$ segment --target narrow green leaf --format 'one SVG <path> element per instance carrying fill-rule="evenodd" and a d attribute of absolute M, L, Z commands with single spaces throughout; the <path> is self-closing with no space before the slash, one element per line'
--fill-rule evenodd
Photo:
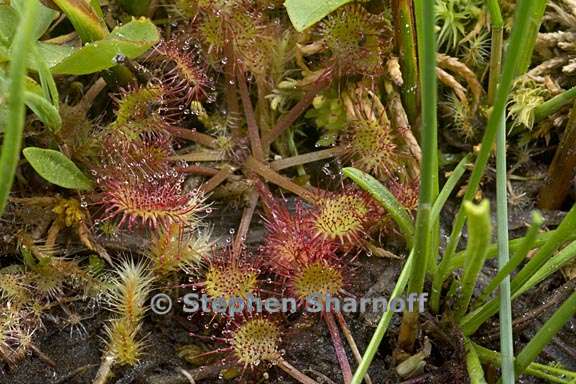
<path fill-rule="evenodd" d="M 84 42 L 89 42 L 103 39 L 109 34 L 105 21 L 92 6 L 90 3 L 84 0 L 52 0 L 67 16 Z"/>
<path fill-rule="evenodd" d="M 481 362 L 475 349 L 471 342 L 468 338 L 464 338 L 464 344 L 466 352 L 466 360 L 467 370 L 470 380 L 470 384 L 487 384 Z"/>
<path fill-rule="evenodd" d="M 62 121 L 57 108 L 45 98 L 34 93 L 30 92 L 25 92 L 25 103 L 48 128 L 55 132 L 59 130 L 62 125 Z"/>
<path fill-rule="evenodd" d="M 57 16 L 58 12 L 45 6 L 41 3 L 39 6 L 39 13 L 35 21 L 35 27 L 34 38 L 38 39 L 43 36 Z M 12 7 L 20 14 L 23 12 L 23 8 L 25 4 L 31 0 L 11 0 Z M 33 0 L 34 1 L 40 1 L 38 0 Z"/>
<path fill-rule="evenodd" d="M 10 102 L 7 108 L 6 124 L 0 154 L 0 216 L 3 214 L 13 183 L 20 156 L 20 149 L 22 144 L 23 130 L 25 122 L 25 106 L 26 60 L 33 43 L 34 23 L 38 13 L 39 3 L 31 1 L 26 4 L 25 10 L 18 26 L 18 31 L 15 36 L 14 44 L 9 71 L 9 78 L 8 93 L 10 97 Z"/>
<path fill-rule="evenodd" d="M 576 313 L 576 292 L 573 292 L 570 296 L 558 309 L 552 316 L 539 330 L 536 334 L 518 355 L 515 364 L 517 374 L 522 374 L 541 352 L 552 340 L 552 339 L 562 328 Z"/>
<path fill-rule="evenodd" d="M 313 25 L 332 12 L 341 6 L 352 1 L 353 0 L 286 0 L 284 4 L 287 10 L 290 19 L 295 29 L 300 32 Z"/>
<path fill-rule="evenodd" d="M 41 56 L 50 69 L 55 66 L 74 53 L 77 49 L 73 47 L 64 45 L 50 44 L 51 43 L 36 42 L 36 49 L 39 56 Z M 39 66 L 34 59 L 30 64 L 31 68 L 36 70 Z"/>
<path fill-rule="evenodd" d="M 46 180 L 51 183 L 64 188 L 82 190 L 91 190 L 93 187 L 93 183 L 72 161 L 59 151 L 52 150 L 33 147 L 28 147 L 23 150 L 23 154 L 35 171 Z"/>
<path fill-rule="evenodd" d="M 157 29 L 151 21 L 147 19 L 137 19 L 117 28 L 105 39 L 88 44 L 74 52 L 51 69 L 54 74 L 64 74 L 79 75 L 88 74 L 104 70 L 112 67 L 116 65 L 119 57 L 132 58 L 136 58 L 144 53 L 159 41 L 160 37 Z"/>
<path fill-rule="evenodd" d="M 0 5 L 0 44 L 4 46 L 5 48 L 9 48 L 13 38 L 15 34 L 18 23 L 19 18 L 18 14 L 15 9 L 7 5 Z"/>
<path fill-rule="evenodd" d="M 460 296 L 456 305 L 456 317 L 459 318 L 463 316 L 468 308 L 477 280 L 478 275 L 484 265 L 491 238 L 490 208 L 488 200 L 483 200 L 480 204 L 476 205 L 469 201 L 464 202 L 463 205 L 468 218 L 468 241 L 466 249 L 466 255 L 462 280 L 462 291 Z"/>
<path fill-rule="evenodd" d="M 367 192 L 385 208 L 399 227 L 411 249 L 414 233 L 414 224 L 408 212 L 389 190 L 375 178 L 355 168 L 348 167 L 343 170 L 344 175 L 352 180 L 361 188 Z"/>

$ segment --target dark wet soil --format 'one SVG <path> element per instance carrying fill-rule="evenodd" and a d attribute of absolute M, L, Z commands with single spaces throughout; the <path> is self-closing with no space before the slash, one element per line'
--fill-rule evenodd
<path fill-rule="evenodd" d="M 81 327 L 70 328 L 46 319 L 46 329 L 38 332 L 35 345 L 48 359 L 40 357 L 38 353 L 32 353 L 15 368 L 0 367 L 0 384 L 84 384 L 92 382 L 100 365 L 103 346 L 102 330 L 109 313 L 101 308 L 88 309 L 80 304 L 77 309 L 85 318 Z M 137 366 L 128 368 L 114 368 L 113 375 L 108 382 L 118 384 L 189 384 L 192 376 L 197 383 L 222 383 L 227 381 L 218 377 L 221 372 L 218 361 L 212 366 L 198 366 L 198 360 L 187 360 L 179 350 L 191 345 L 209 350 L 217 348 L 189 335 L 188 331 L 198 330 L 198 322 L 175 313 L 167 316 L 149 315 L 145 323 L 143 333 L 147 334 L 147 351 L 145 357 Z M 292 326 L 283 339 L 286 360 L 322 384 L 342 383 L 342 379 L 326 327 L 318 317 L 295 316 L 288 319 Z M 425 332 L 433 345 L 432 354 L 421 376 L 405 383 L 467 383 L 460 336 L 431 314 L 423 314 L 426 321 Z M 516 345 L 517 351 L 530 339 L 558 305 L 575 288 L 576 282 L 567 282 L 562 276 L 558 275 L 514 303 L 515 319 L 520 319 L 516 328 Z M 356 261 L 357 269 L 351 281 L 350 290 L 355 295 L 368 297 L 389 296 L 402 266 L 402 260 L 361 256 Z M 399 316 L 395 316 L 370 370 L 374 384 L 398 383 L 402 382 L 393 369 L 392 356 L 399 324 Z M 555 361 L 572 370 L 576 370 L 576 320 L 573 319 L 545 350 L 540 358 L 543 362 Z M 348 316 L 347 321 L 360 349 L 365 350 L 381 313 L 367 313 Z M 275 367 L 258 371 L 257 376 L 243 379 L 242 383 L 294 383 Z M 486 347 L 498 349 L 497 323 L 492 322 L 481 329 L 476 340 Z M 239 210 L 230 208 L 226 210 L 215 209 L 214 221 L 226 223 L 227 228 L 216 229 L 224 234 L 239 221 Z M 527 209 L 512 213 L 511 229 L 521 231 L 529 218 Z M 249 246 L 255 246 L 263 235 L 262 225 L 258 220 L 247 241 Z M 126 247 L 137 251 L 139 240 L 126 238 L 119 241 Z M 489 265 L 483 272 L 487 277 L 495 273 L 496 265 Z M 539 383 L 533 379 L 521 379 L 521 383 Z M 562 214 L 549 214 L 551 221 Z M 8 220 L 0 224 L 7 230 Z M 351 362 L 353 358 L 348 350 Z"/>

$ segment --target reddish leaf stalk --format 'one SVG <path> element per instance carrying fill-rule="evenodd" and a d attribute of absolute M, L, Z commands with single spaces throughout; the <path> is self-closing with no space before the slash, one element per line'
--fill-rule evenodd
<path fill-rule="evenodd" d="M 324 311 L 324 318 L 330 334 L 337 358 L 341 368 L 344 379 L 344 384 L 349 384 L 352 379 L 352 373 L 350 365 L 339 333 L 333 314 L 329 311 Z"/>
<path fill-rule="evenodd" d="M 335 157 L 341 155 L 345 153 L 345 149 L 341 147 L 335 147 L 327 149 L 313 152 L 295 156 L 290 157 L 274 161 L 269 164 L 272 169 L 277 171 L 313 162 L 327 159 Z"/>
<path fill-rule="evenodd" d="M 314 193 L 299 185 L 298 185 L 288 178 L 279 174 L 268 166 L 258 161 L 252 157 L 249 157 L 246 161 L 244 165 L 246 169 L 255 173 L 262 177 L 267 181 L 275 184 L 297 195 L 309 203 L 314 204 L 316 200 Z"/>
<path fill-rule="evenodd" d="M 212 191 L 216 188 L 223 182 L 231 175 L 233 174 L 233 169 L 229 166 L 224 166 L 221 170 L 217 171 L 209 180 L 200 187 L 200 190 L 205 194 L 206 194 Z"/>
<path fill-rule="evenodd" d="M 184 139 L 189 140 L 202 145 L 211 149 L 217 149 L 217 144 L 216 139 L 209 135 L 194 130 L 172 127 L 174 126 L 167 126 L 166 130 L 173 136 Z"/>
<path fill-rule="evenodd" d="M 233 251 L 234 255 L 239 255 L 242 251 L 253 216 L 258 202 L 259 196 L 256 190 L 252 190 L 252 191 L 249 197 L 249 205 L 244 209 L 241 220 L 236 237 L 234 241 L 233 247 Z"/>
<path fill-rule="evenodd" d="M 264 161 L 265 157 L 260 137 L 259 130 L 256 119 L 245 78 L 241 71 L 239 69 L 237 76 L 239 88 L 238 87 L 243 106 L 247 122 L 249 140 L 252 151 L 252 155 L 259 161 Z"/>
<path fill-rule="evenodd" d="M 294 124 L 294 123 L 309 107 L 317 94 L 324 89 L 329 86 L 332 76 L 332 70 L 328 69 L 323 73 L 297 104 L 286 114 L 279 119 L 276 125 L 263 140 L 263 144 L 268 147 L 283 133 Z"/>

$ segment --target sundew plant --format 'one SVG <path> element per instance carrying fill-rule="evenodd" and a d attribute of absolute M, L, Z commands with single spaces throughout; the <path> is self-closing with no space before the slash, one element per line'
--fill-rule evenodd
<path fill-rule="evenodd" d="M 0 0 L 0 383 L 168 383 L 368 383 L 576 383 L 576 3 L 569 0 Z M 282 300 L 293 304 L 285 307 L 271 305 Z"/>

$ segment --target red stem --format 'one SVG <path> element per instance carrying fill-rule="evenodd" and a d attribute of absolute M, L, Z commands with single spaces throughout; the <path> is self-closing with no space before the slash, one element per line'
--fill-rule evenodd
<path fill-rule="evenodd" d="M 169 133 L 174 136 L 177 137 L 192 141 L 212 149 L 217 149 L 217 142 L 215 138 L 209 135 L 202 133 L 198 132 L 195 130 L 179 128 L 170 126 L 166 128 Z"/>
<path fill-rule="evenodd" d="M 340 365 L 344 379 L 344 383 L 347 384 L 351 383 L 352 379 L 352 371 L 344 348 L 333 314 L 329 311 L 325 311 L 323 315 L 329 331 L 335 351 L 337 359 Z"/>
<path fill-rule="evenodd" d="M 308 90 L 299 102 L 286 114 L 281 117 L 277 122 L 276 126 L 264 137 L 263 141 L 264 147 L 269 147 L 286 129 L 290 128 L 301 115 L 312 103 L 316 95 L 330 84 L 332 70 L 329 69 L 322 73 L 319 77 L 313 84 L 312 88 Z"/>
<path fill-rule="evenodd" d="M 238 70 L 237 76 L 240 95 L 246 117 L 248 130 L 248 135 L 253 156 L 260 161 L 264 161 L 265 157 L 259 133 L 259 129 L 257 123 L 252 103 L 250 99 L 249 91 L 243 74 Z"/>

